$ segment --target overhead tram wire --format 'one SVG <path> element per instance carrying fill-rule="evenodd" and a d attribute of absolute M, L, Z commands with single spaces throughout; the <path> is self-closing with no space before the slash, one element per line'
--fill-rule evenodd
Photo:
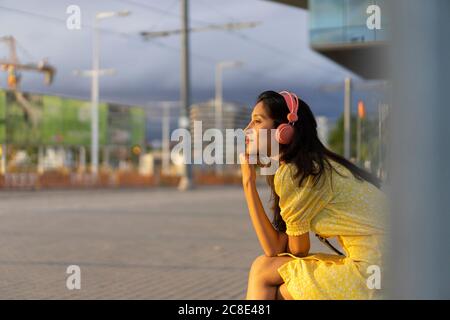
<path fill-rule="evenodd" d="M 148 10 L 154 12 L 158 12 L 175 18 L 180 19 L 179 14 L 166 10 L 131 0 L 116 0 L 116 1 L 140 7 Z M 241 68 L 246 72 L 254 76 L 260 77 L 262 76 L 267 77 L 267 75 L 260 72 L 251 70 L 245 67 Z M 206 25 L 210 25 L 213 23 L 198 19 L 190 18 L 191 21 Z M 205 60 L 214 63 L 218 63 L 215 59 L 204 56 Z M 193 53 L 194 56 L 201 57 L 197 54 Z M 240 35 L 237 33 L 232 33 L 232 35 Z M 150 41 L 155 41 L 155 39 L 151 39 Z M 180 0 L 176 0 L 177 3 Z M 227 30 L 230 32 L 232 30 Z"/>
<path fill-rule="evenodd" d="M 19 9 L 1 6 L 0 5 L 0 9 L 11 11 L 16 13 L 30 16 L 50 21 L 56 23 L 66 23 L 66 20 L 59 18 L 42 14 L 31 12 Z M 129 39 L 135 39 L 141 41 L 139 36 L 132 33 L 126 33 L 114 30 L 103 28 L 98 28 L 101 32 L 118 36 Z M 175 52 L 179 52 L 178 48 L 166 44 L 156 39 L 149 40 L 149 42 L 161 48 L 164 48 Z M 216 62 L 216 60 L 210 57 L 205 56 L 194 53 L 192 53 L 193 56 L 201 59 L 201 62 L 208 63 L 212 62 Z M 84 26 L 92 30 L 93 26 L 89 24 L 83 23 L 83 27 Z"/>
<path fill-rule="evenodd" d="M 296 57 L 280 49 L 259 41 L 247 36 L 243 35 L 238 32 L 234 30 L 224 30 L 231 34 L 240 38 L 244 40 L 247 40 L 255 43 L 266 49 L 276 53 L 277 54 L 281 54 L 285 55 L 289 57 Z M 157 11 L 167 15 L 169 15 L 180 19 L 179 14 L 167 11 L 145 4 L 131 0 L 116 0 L 116 1 L 138 6 L 151 11 Z M 190 18 L 191 21 L 207 25 L 213 24 L 213 22 L 203 20 L 195 18 Z M 229 17 L 223 16 L 228 19 L 233 20 L 233 22 L 239 22 L 235 18 Z M 216 10 L 207 5 L 205 3 L 205 7 L 207 7 L 211 10 Z"/>
<path fill-rule="evenodd" d="M 179 15 L 170 11 L 169 9 L 163 9 L 146 4 L 131 0 L 116 0 L 116 1 L 132 5 L 136 6 L 155 12 L 167 15 L 170 15 L 179 18 Z"/>
<path fill-rule="evenodd" d="M 170 12 L 172 12 L 172 10 L 175 6 L 175 5 L 179 3 L 179 0 L 173 0 L 165 10 L 165 11 Z M 155 29 L 160 26 L 163 19 L 160 19 L 157 23 L 153 24 L 153 26 L 149 28 L 151 29 Z"/>
<path fill-rule="evenodd" d="M 271 51 L 277 54 L 281 54 L 294 60 L 296 64 L 300 65 L 298 61 L 299 61 L 302 56 L 307 59 L 308 57 L 298 51 L 296 55 L 292 54 L 280 49 L 279 47 L 273 46 L 262 41 L 258 39 L 253 38 L 238 31 L 234 30 L 226 30 L 230 33 L 244 40 L 249 41 L 254 43 L 261 48 Z M 216 14 L 233 21 L 238 21 L 233 17 L 221 11 L 214 7 L 208 2 L 204 0 L 196 0 L 202 3 L 204 7 L 208 8 L 211 12 L 215 12 Z M 308 60 L 307 63 L 309 64 L 313 64 L 317 67 L 327 72 L 331 72 L 322 65 Z M 280 65 L 286 64 L 285 62 L 281 62 Z M 304 67 L 305 63 L 301 63 L 301 66 Z"/>
<path fill-rule="evenodd" d="M 66 20 L 64 19 L 51 16 L 43 14 L 37 13 L 15 8 L 7 7 L 0 5 L 0 9 L 2 9 L 20 14 L 42 19 L 56 23 L 61 23 L 66 24 Z M 117 0 L 115 1 L 127 3 L 139 6 L 151 11 L 157 11 L 164 14 L 174 16 L 179 18 L 179 15 L 174 13 L 153 7 L 133 1 L 129 0 Z M 139 37 L 133 33 L 126 33 L 101 27 L 100 26 L 99 31 L 101 32 L 118 36 L 129 39 L 139 39 Z M 148 42 L 158 47 L 175 52 L 179 52 L 179 48 L 168 45 L 156 39 L 152 39 L 148 41 Z M 217 63 L 217 60 L 209 56 L 202 55 L 192 52 L 193 57 L 201 59 L 200 62 L 207 64 Z M 252 74 L 259 77 L 263 76 L 266 77 L 271 75 L 269 74 L 264 74 L 260 72 L 243 68 L 247 73 Z M 210 22 L 200 20 L 192 19 L 191 20 L 204 24 L 210 24 Z M 93 26 L 87 23 L 83 23 L 84 26 L 92 30 Z"/>
<path fill-rule="evenodd" d="M 43 14 L 27 11 L 15 8 L 8 7 L 2 6 L 0 4 L 0 9 L 2 9 L 14 12 L 20 14 L 26 15 L 50 21 L 56 23 L 62 23 L 66 24 L 66 19 L 59 18 Z M 99 30 L 103 32 L 110 33 L 126 37 L 129 36 L 133 36 L 130 34 L 124 33 L 108 29 L 103 28 L 99 28 Z M 93 26 L 89 24 L 83 22 L 83 26 L 87 27 L 89 29 L 93 29 Z"/>
<path fill-rule="evenodd" d="M 292 55 L 283 51 L 276 47 L 273 47 L 270 45 L 265 44 L 265 43 L 258 40 L 254 40 L 248 36 L 240 33 L 234 30 L 229 30 L 227 31 L 243 39 L 247 39 L 250 41 L 259 42 L 259 45 L 261 45 L 265 48 L 272 51 L 274 50 L 277 51 L 281 51 L 282 54 L 287 55 L 292 57 L 293 56 Z M 214 11 L 216 14 L 220 15 L 225 18 L 233 21 L 237 20 L 233 17 L 220 11 L 215 7 L 211 6 L 211 4 L 210 3 L 203 0 L 196 0 L 202 2 L 204 6 L 208 8 L 210 11 Z M 328 70 L 322 65 L 316 63 L 312 63 L 315 65 L 326 72 L 330 72 L 330 70 Z M 297 65 L 298 65 L 299 58 L 301 55 L 299 52 L 299 56 L 297 56 L 293 57 Z M 328 92 L 323 92 L 323 94 L 327 95 L 332 98 L 332 93 Z M 281 62 L 277 65 L 284 65 L 285 63 L 286 62 Z M 302 63 L 300 67 L 304 67 L 304 63 Z M 317 90 L 322 91 L 320 88 Z"/>
<path fill-rule="evenodd" d="M 277 56 L 282 55 L 294 61 L 295 64 L 302 68 L 304 68 L 306 64 L 300 61 L 301 56 L 302 57 L 308 60 L 307 64 L 312 64 L 326 72 L 332 71 L 323 65 L 311 61 L 307 56 L 298 53 L 298 55 L 294 55 L 264 42 L 234 30 L 224 30 L 229 34 L 240 39 L 245 41 L 246 43 L 250 42 L 261 48 L 271 52 Z M 168 11 L 152 6 L 132 0 L 115 0 L 118 2 L 126 3 L 132 5 L 138 6 L 153 12 L 158 12 L 175 17 L 180 19 L 179 14 Z M 235 18 L 221 12 L 205 1 L 200 0 L 206 8 L 230 20 L 237 21 Z M 191 21 L 207 25 L 211 24 L 212 22 L 194 18 L 190 18 Z M 263 74 L 257 71 L 251 71 L 246 68 L 246 71 L 255 75 L 267 77 L 269 74 Z M 276 65 L 286 65 L 287 61 L 281 61 Z"/>

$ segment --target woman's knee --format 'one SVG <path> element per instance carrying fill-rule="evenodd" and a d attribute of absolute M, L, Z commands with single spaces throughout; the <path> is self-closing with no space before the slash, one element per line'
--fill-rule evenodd
<path fill-rule="evenodd" d="M 283 284 L 277 287 L 276 300 L 293 300 L 293 298 L 287 288 L 287 286 L 284 282 Z"/>
<path fill-rule="evenodd" d="M 267 270 L 268 267 L 271 262 L 271 258 L 264 255 L 261 255 L 256 258 L 253 262 L 251 266 L 250 273 L 251 276 L 256 277 L 262 277 Z"/>

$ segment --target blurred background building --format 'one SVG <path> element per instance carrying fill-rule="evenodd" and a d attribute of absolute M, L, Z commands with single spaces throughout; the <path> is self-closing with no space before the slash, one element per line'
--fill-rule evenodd
<path fill-rule="evenodd" d="M 216 129 L 215 118 L 216 114 L 215 105 L 215 100 L 210 100 L 203 103 L 193 104 L 190 110 L 191 132 L 192 138 L 202 140 L 202 150 L 198 150 L 197 152 L 203 152 L 205 147 L 211 143 L 211 141 L 203 141 L 203 134 L 207 129 Z M 251 109 L 241 104 L 228 102 L 224 102 L 222 108 L 222 129 L 223 137 L 225 137 L 225 130 L 230 129 L 234 130 L 239 129 L 243 130 L 248 124 L 251 117 Z M 222 156 L 223 160 L 223 164 L 213 166 L 204 164 L 195 167 L 199 170 L 209 172 L 217 172 L 233 174 L 239 174 L 239 165 L 235 164 L 226 164 L 226 158 L 231 156 L 235 159 L 237 159 L 237 153 L 236 142 L 224 139 L 222 147 L 223 152 Z M 194 125 L 194 121 L 201 121 L 202 125 L 202 132 L 193 131 Z"/>
<path fill-rule="evenodd" d="M 35 174 L 41 175 L 51 172 L 82 174 L 89 171 L 91 132 L 90 102 L 71 98 L 5 90 L 0 90 L 0 142 L 2 149 L 3 162 L 1 167 L 2 173 L 14 180 L 14 175 Z M 147 151 L 146 136 L 146 120 L 145 111 L 142 107 L 120 105 L 115 103 L 108 103 L 102 102 L 99 111 L 101 162 L 101 168 L 105 173 L 111 170 L 132 171 L 134 167 L 142 167 L 141 156 Z M 140 173 L 151 174 L 150 167 Z"/>
<path fill-rule="evenodd" d="M 271 0 L 309 10 L 309 23 L 310 45 L 312 49 L 345 67 L 366 79 L 387 79 L 386 63 L 387 58 L 388 22 L 386 0 L 380 0 Z M 370 30 L 367 26 L 367 8 L 372 5 L 377 5 L 381 10 L 382 15 L 381 24 L 381 29 Z"/>

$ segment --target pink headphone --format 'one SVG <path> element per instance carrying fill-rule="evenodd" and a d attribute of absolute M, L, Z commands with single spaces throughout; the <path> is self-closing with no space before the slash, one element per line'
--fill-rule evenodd
<path fill-rule="evenodd" d="M 292 141 L 294 133 L 294 123 L 299 119 L 297 114 L 298 110 L 298 97 L 293 93 L 286 91 L 282 91 L 278 93 L 281 94 L 285 100 L 290 112 L 287 116 L 288 123 L 284 123 L 280 124 L 276 130 L 275 138 L 278 143 L 283 144 L 288 144 Z"/>

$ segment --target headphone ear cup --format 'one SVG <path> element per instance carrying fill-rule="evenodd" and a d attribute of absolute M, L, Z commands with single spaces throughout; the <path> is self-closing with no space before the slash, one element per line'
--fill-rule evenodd
<path fill-rule="evenodd" d="M 289 144 L 292 140 L 294 132 L 294 128 L 289 124 L 283 123 L 284 124 L 279 125 L 276 131 L 275 136 L 276 141 L 281 144 Z"/>

